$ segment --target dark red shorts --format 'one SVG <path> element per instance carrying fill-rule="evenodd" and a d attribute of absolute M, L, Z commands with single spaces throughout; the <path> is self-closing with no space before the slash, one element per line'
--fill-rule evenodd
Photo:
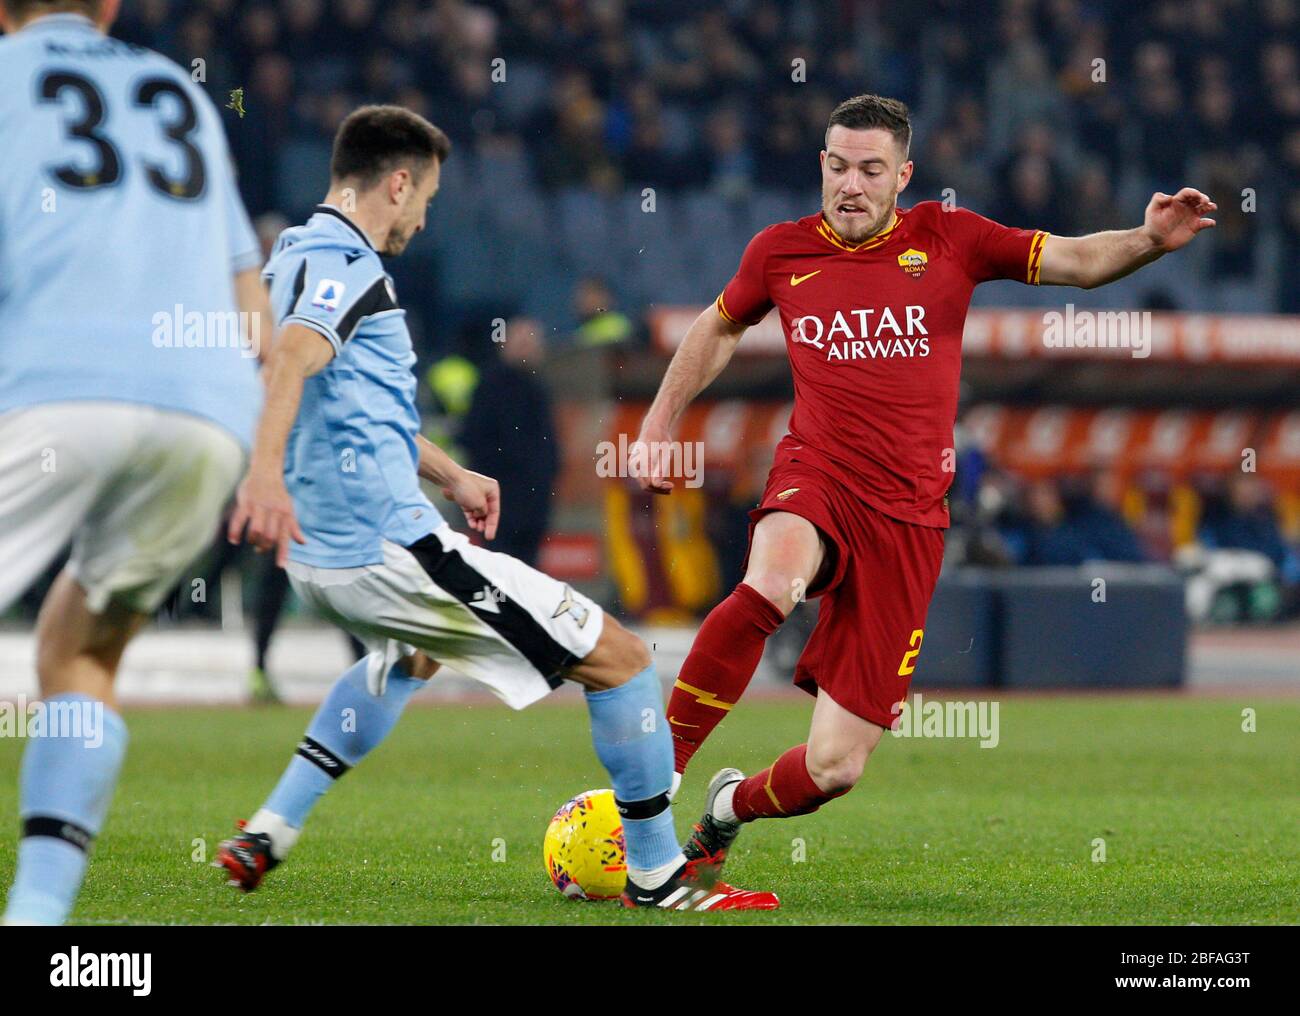
<path fill-rule="evenodd" d="M 895 520 L 849 492 L 843 484 L 810 464 L 784 456 L 773 465 L 760 506 L 750 513 L 750 540 L 758 520 L 775 511 L 788 512 L 806 519 L 818 527 L 834 556 L 831 576 L 808 591 L 808 597 L 821 597 L 819 620 L 797 664 L 793 681 L 814 696 L 820 688 L 838 704 L 858 716 L 888 728 L 898 717 L 896 705 L 905 699 L 923 638 L 926 615 L 942 563 L 944 530 Z"/>

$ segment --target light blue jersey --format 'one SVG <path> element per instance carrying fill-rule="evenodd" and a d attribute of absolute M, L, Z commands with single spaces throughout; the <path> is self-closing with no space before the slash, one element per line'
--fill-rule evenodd
<path fill-rule="evenodd" d="M 42 17 L 13 35 L 0 38 L 0 317 L 0 413 L 31 405 L 72 400 L 107 400 L 137 403 L 208 418 L 249 446 L 262 396 L 252 351 L 242 346 L 232 275 L 260 265 L 259 247 L 238 193 L 223 127 L 214 104 L 180 67 L 154 52 L 103 36 L 89 20 L 71 13 Z"/>
<path fill-rule="evenodd" d="M 416 359 L 403 311 L 398 307 L 393 284 L 366 235 L 339 210 L 321 204 L 305 225 L 284 230 L 265 269 L 278 329 L 297 322 L 321 334 L 335 350 L 335 359 L 305 383 L 303 398 L 287 452 L 285 477 L 307 544 L 291 544 L 291 559 L 317 567 L 340 568 L 383 563 L 382 540 L 408 547 L 444 523 L 420 488 L 417 471 L 420 418 L 415 402 L 417 383 L 413 370 Z"/>

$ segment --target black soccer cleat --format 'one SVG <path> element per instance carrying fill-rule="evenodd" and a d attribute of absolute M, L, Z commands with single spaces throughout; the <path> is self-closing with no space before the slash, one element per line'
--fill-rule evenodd
<path fill-rule="evenodd" d="M 254 891 L 261 883 L 265 875 L 280 862 L 272 853 L 270 837 L 264 833 L 250 833 L 245 831 L 245 820 L 238 820 L 237 825 L 240 830 L 239 834 L 221 843 L 213 863 L 213 867 L 224 868 L 229 876 L 228 884 L 235 886 L 246 892 Z"/>
<path fill-rule="evenodd" d="M 714 804 L 718 795 L 725 787 L 742 781 L 746 776 L 735 768 L 724 768 L 713 776 L 706 793 L 706 806 L 702 818 L 694 825 L 691 836 L 683 848 L 687 861 L 687 877 L 706 887 L 717 883 L 729 849 L 738 837 L 742 824 L 738 822 L 724 822 L 713 816 Z"/>

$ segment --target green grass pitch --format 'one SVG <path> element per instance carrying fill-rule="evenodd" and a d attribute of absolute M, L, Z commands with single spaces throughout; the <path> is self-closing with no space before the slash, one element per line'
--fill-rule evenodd
<path fill-rule="evenodd" d="M 727 877 L 737 884 L 778 891 L 784 909 L 764 914 L 681 915 L 625 911 L 612 903 L 571 903 L 553 890 L 541 864 L 541 838 L 550 815 L 569 795 L 606 783 L 588 742 L 585 711 L 572 699 L 516 713 L 491 705 L 412 705 L 391 738 L 321 802 L 293 856 L 250 896 L 227 887 L 206 861 L 234 818 L 251 814 L 274 782 L 311 713 L 301 709 L 146 709 L 127 711 L 132 737 L 126 770 L 74 916 L 75 923 L 1164 923 L 1296 923 L 1300 915 L 1300 701 L 1161 697 L 1006 698 L 1001 705 L 1001 744 L 984 750 L 973 740 L 884 739 L 858 789 L 812 816 L 752 824 L 739 841 Z M 755 771 L 805 737 L 811 702 L 802 698 L 745 701 L 698 755 L 678 799 L 678 830 L 686 832 L 710 774 L 724 763 Z M 7 887 L 13 871 L 19 740 L 0 739 L 0 881 Z M 1257 733 L 1241 730 L 1245 707 L 1256 710 Z M 1092 859 L 1104 840 L 1105 861 Z"/>

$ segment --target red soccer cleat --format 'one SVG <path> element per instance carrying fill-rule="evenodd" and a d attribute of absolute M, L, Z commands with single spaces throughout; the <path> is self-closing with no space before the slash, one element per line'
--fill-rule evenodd
<path fill-rule="evenodd" d="M 629 880 L 622 897 L 622 904 L 627 908 L 646 907 L 681 911 L 774 910 L 780 907 L 779 898 L 773 893 L 738 889 L 720 881 L 708 886 L 701 885 L 689 872 L 689 862 L 662 886 L 654 890 L 641 889 Z"/>
<path fill-rule="evenodd" d="M 240 831 L 239 835 L 224 841 L 219 846 L 212 866 L 226 869 L 229 875 L 229 883 L 247 892 L 255 890 L 261 883 L 265 875 L 279 863 L 271 851 L 271 841 L 266 833 L 245 833 L 246 820 L 238 820 L 236 824 Z"/>

